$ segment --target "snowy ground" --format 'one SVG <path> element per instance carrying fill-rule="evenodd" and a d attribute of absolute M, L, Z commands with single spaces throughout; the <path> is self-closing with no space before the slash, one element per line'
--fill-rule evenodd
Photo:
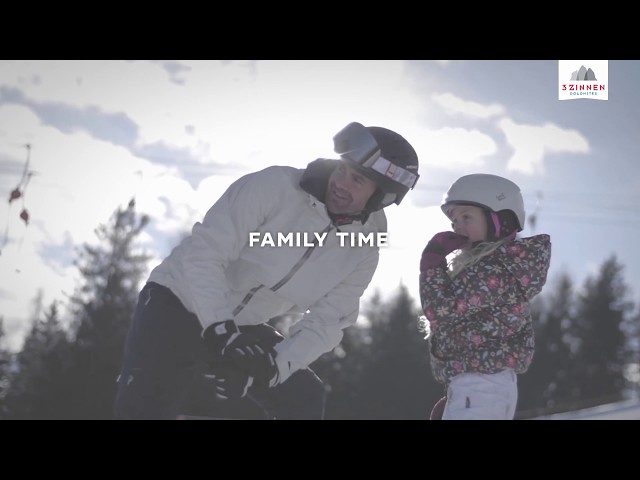
<path fill-rule="evenodd" d="M 623 402 L 608 404 L 576 411 L 559 413 L 551 415 L 532 418 L 532 420 L 640 420 L 640 400 L 629 400 Z"/>

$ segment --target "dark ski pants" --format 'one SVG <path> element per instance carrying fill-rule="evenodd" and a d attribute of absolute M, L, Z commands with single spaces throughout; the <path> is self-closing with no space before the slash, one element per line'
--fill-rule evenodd
<path fill-rule="evenodd" d="M 206 369 L 215 368 L 212 357 L 207 351 L 201 337 L 202 328 L 196 316 L 187 311 L 177 297 L 167 288 L 149 281 L 141 291 L 126 342 L 122 367 L 114 407 L 115 419 L 174 419 L 183 414 L 193 392 L 206 381 L 203 375 Z M 263 411 L 265 419 L 324 419 L 325 391 L 323 383 L 311 369 L 303 369 L 296 372 L 282 384 L 272 388 L 251 388 L 246 398 L 253 402 Z M 212 393 L 210 397 L 212 407 L 221 402 L 234 402 L 234 400 L 218 400 Z M 269 329 L 265 325 L 244 328 Z"/>

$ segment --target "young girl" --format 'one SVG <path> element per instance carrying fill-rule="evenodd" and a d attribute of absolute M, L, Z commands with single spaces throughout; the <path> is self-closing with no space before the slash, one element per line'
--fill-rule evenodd
<path fill-rule="evenodd" d="M 546 280 L 551 250 L 550 236 L 545 234 L 516 239 L 516 233 L 522 230 L 525 224 L 524 202 L 519 187 L 508 179 L 488 174 L 472 174 L 460 178 L 451 185 L 442 202 L 442 210 L 452 222 L 453 232 L 439 232 L 427 243 L 421 258 L 419 283 L 421 303 L 425 315 L 420 322 L 430 342 L 431 370 L 436 380 L 446 386 L 446 397 L 441 419 L 514 419 L 518 395 L 516 374 L 524 373 L 531 363 L 534 351 L 534 337 L 530 309 L 530 300 L 540 292 Z M 447 267 L 446 256 L 456 250 L 461 250 Z"/>

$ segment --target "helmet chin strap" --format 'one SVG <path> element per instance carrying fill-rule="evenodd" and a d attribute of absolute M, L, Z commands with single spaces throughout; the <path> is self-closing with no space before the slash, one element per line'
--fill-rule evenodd
<path fill-rule="evenodd" d="M 510 233 L 511 228 L 506 224 L 503 226 L 501 222 L 501 219 L 497 212 L 485 210 L 489 225 L 488 224 L 489 229 L 487 237 L 489 241 L 497 241 L 501 240 L 510 241 L 515 239 L 517 232 L 516 228 Z"/>
<path fill-rule="evenodd" d="M 386 194 L 383 198 L 381 202 L 380 201 L 381 208 L 384 208 L 396 202 L 398 195 L 396 194 Z"/>
<path fill-rule="evenodd" d="M 496 212 L 492 211 L 490 213 L 490 217 L 493 223 L 494 231 L 494 235 L 496 239 L 500 239 L 501 230 L 500 221 Z"/>
<path fill-rule="evenodd" d="M 487 208 L 483 208 L 484 212 L 487 223 L 487 230 L 486 241 L 490 241 L 493 242 L 499 240 L 499 235 L 501 231 L 500 221 L 498 217 L 497 213 L 492 211 Z"/>
<path fill-rule="evenodd" d="M 390 205 L 395 202 L 397 198 L 397 194 L 385 194 L 379 186 L 372 195 L 368 201 L 363 211 L 364 212 L 371 213 L 375 211 L 380 210 Z"/>

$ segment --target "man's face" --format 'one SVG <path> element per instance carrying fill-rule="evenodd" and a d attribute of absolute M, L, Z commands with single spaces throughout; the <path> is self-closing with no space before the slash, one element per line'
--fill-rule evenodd
<path fill-rule="evenodd" d="M 334 214 L 355 214 L 361 212 L 364 208 L 368 200 L 375 191 L 377 187 L 376 183 L 370 179 L 362 175 L 348 165 L 345 161 L 341 161 L 330 177 L 328 183 L 325 199 L 325 203 L 328 210 Z"/>

